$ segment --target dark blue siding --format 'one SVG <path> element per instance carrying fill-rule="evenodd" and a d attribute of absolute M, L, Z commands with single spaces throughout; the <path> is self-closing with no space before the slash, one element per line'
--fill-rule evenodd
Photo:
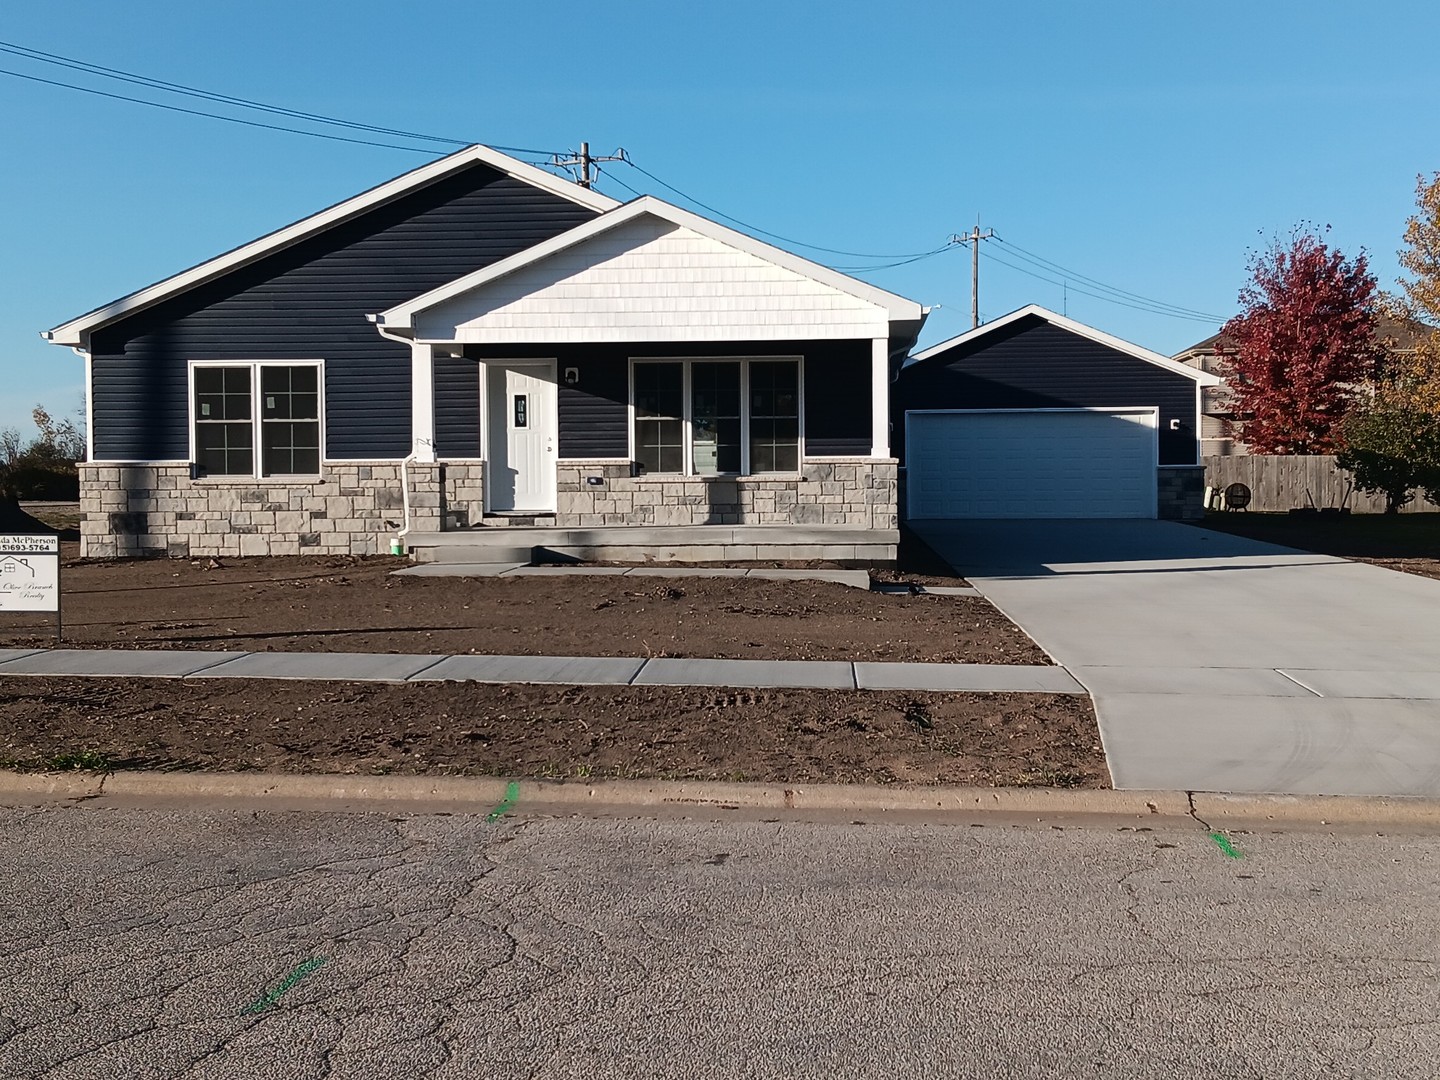
<path fill-rule="evenodd" d="M 628 408 L 629 380 L 628 359 L 624 356 L 608 355 L 586 356 L 567 350 L 557 364 L 560 383 L 558 391 L 559 451 L 560 458 L 629 458 Z M 574 367 L 579 380 L 572 385 L 565 384 L 566 367 Z"/>
<path fill-rule="evenodd" d="M 467 358 L 555 358 L 560 384 L 558 391 L 559 458 L 629 458 L 629 364 L 632 358 L 705 356 L 760 357 L 771 355 L 805 357 L 805 453 L 820 456 L 868 456 L 870 449 L 870 341 L 756 342 L 661 344 L 656 343 L 530 346 L 467 346 Z M 578 379 L 573 385 L 564 382 L 566 368 L 575 368 Z M 478 419 L 478 401 L 473 407 Z"/>
<path fill-rule="evenodd" d="M 365 318 L 589 220 L 594 212 L 478 164 L 93 334 L 96 457 L 111 460 L 185 459 L 188 455 L 186 364 L 187 360 L 322 359 L 326 362 L 327 457 L 335 458 L 399 458 L 410 451 L 409 348 L 381 337 Z"/>
<path fill-rule="evenodd" d="M 904 369 L 892 399 L 893 453 L 904 455 L 903 410 L 1146 406 L 1159 408 L 1159 462 L 1164 466 L 1196 463 L 1198 424 L 1195 381 L 1032 316 Z M 1170 421 L 1180 420 L 1181 430 L 1170 431 Z"/>
<path fill-rule="evenodd" d="M 480 441 L 479 406 L 480 390 L 478 361 L 465 358 L 437 357 L 434 363 L 434 418 L 437 455 L 442 458 L 474 458 L 483 456 Z"/>

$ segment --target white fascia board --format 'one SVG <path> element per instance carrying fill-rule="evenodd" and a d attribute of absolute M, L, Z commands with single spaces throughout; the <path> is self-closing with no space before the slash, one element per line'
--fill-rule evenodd
<path fill-rule="evenodd" d="M 654 216 L 764 260 L 885 310 L 890 321 L 923 321 L 927 310 L 917 303 L 740 233 L 652 196 L 642 196 L 570 230 L 380 314 L 378 323 L 392 330 L 402 331 L 412 328 L 415 315 L 588 240 L 643 215 Z"/>
<path fill-rule="evenodd" d="M 1219 386 L 1223 380 L 1211 374 L 1189 366 L 1051 311 L 1039 305 L 1031 304 L 921 351 L 906 360 L 903 367 L 908 367 L 959 346 L 972 342 L 1025 317 L 1037 316 L 1057 327 L 1193 380 L 1200 386 Z"/>
<path fill-rule="evenodd" d="M 478 143 L 429 163 L 285 227 L 101 307 L 41 334 L 45 339 L 57 344 L 86 347 L 85 335 L 96 328 L 217 277 L 431 183 L 455 171 L 478 163 L 602 214 L 620 205 L 617 201 Z"/>

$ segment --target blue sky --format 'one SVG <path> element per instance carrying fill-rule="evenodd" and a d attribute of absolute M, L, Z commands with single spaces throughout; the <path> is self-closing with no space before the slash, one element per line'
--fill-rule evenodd
<path fill-rule="evenodd" d="M 1440 169 L 1440 68 L 1427 51 L 1440 36 L 1440 7 L 1430 2 L 1365 4 L 951 3 L 544 3 L 171 3 L 48 2 L 11 6 L 0 36 L 11 43 L 241 97 L 402 129 L 563 152 L 587 138 L 597 154 L 622 146 L 647 170 L 737 219 L 812 244 L 878 255 L 929 250 L 979 221 L 1005 241 L 982 246 L 981 312 L 988 319 L 1034 301 L 1166 354 L 1208 335 L 1216 327 L 1101 301 L 1021 273 L 1019 249 L 1121 290 L 1220 317 L 1233 313 L 1248 249 L 1304 220 L 1331 225 L 1330 240 L 1348 253 L 1367 248 L 1382 285 L 1392 288 L 1416 174 Z M 36 401 L 62 413 L 78 408 L 82 383 L 79 357 L 43 342 L 37 332 L 425 162 L 425 154 L 348 145 L 155 110 L 0 75 L 0 205 L 0 424 L 26 427 Z M 928 260 L 857 276 L 935 306 L 922 345 L 969 328 L 969 255 L 958 247 Z M 144 91 L 0 53 L 0 68 L 130 94 Z M 635 171 L 614 165 L 614 178 L 685 204 Z M 793 249 L 843 266 L 883 263 Z M 631 194 L 609 178 L 599 188 L 623 200 Z"/>

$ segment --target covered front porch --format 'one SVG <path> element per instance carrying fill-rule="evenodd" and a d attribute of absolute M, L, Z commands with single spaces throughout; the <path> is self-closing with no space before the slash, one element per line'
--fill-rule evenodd
<path fill-rule="evenodd" d="M 924 320 L 924 308 L 654 200 L 646 198 L 374 318 L 381 333 L 412 346 L 414 448 L 409 465 L 417 479 L 403 540 L 420 559 L 469 545 L 535 549 L 580 558 L 704 561 L 827 559 L 869 563 L 893 560 L 897 534 L 896 463 L 890 452 L 889 393 L 893 376 Z M 521 543 L 520 528 L 557 530 Z"/>

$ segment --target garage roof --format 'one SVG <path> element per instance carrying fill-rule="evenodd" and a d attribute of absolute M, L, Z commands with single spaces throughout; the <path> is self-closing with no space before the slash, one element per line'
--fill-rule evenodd
<path fill-rule="evenodd" d="M 1184 376 L 1203 386 L 1214 386 L 1222 384 L 1220 377 L 1180 363 L 1162 355 L 1063 316 L 1033 303 L 913 355 L 905 361 L 905 368 L 980 339 L 1024 318 L 1037 317 L 1061 329 L 1096 342 L 1176 374 Z"/>

